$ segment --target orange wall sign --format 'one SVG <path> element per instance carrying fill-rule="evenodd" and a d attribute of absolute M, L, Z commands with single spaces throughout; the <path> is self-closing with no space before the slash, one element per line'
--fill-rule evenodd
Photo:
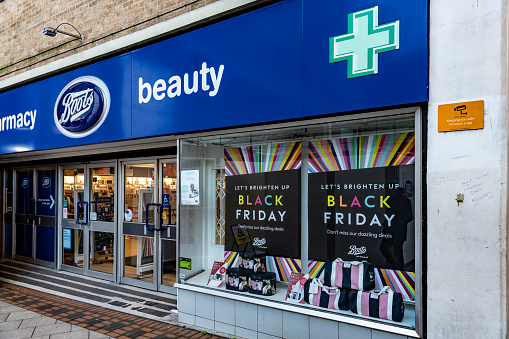
<path fill-rule="evenodd" d="M 484 129 L 484 100 L 480 100 L 476 101 L 441 105 L 438 106 L 438 131 L 441 132 L 455 131 L 477 129 Z"/>

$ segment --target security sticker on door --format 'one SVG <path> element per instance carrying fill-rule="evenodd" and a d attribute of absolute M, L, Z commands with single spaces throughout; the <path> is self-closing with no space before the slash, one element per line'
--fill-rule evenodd
<path fill-rule="evenodd" d="M 127 209 L 124 214 L 125 216 L 125 220 L 129 222 L 130 221 L 132 220 L 133 216 L 132 210 L 128 209 Z"/>
<path fill-rule="evenodd" d="M 66 219 L 68 218 L 68 208 L 63 208 L 63 218 Z"/>

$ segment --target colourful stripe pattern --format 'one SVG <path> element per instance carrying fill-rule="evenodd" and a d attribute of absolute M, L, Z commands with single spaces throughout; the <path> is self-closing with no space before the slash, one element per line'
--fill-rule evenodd
<path fill-rule="evenodd" d="M 228 251 L 224 251 L 224 262 L 227 263 L 228 263 L 228 268 L 233 268 L 238 267 L 238 252 Z"/>
<path fill-rule="evenodd" d="M 390 286 L 394 291 L 402 294 L 404 300 L 409 301 L 415 301 L 415 273 L 411 272 L 393 270 L 385 269 L 375 268 L 375 286 L 376 290 L 382 290 L 384 286 Z"/>
<path fill-rule="evenodd" d="M 267 261 L 267 271 L 276 273 L 276 279 L 279 281 L 283 281 L 288 282 L 290 277 L 291 272 L 301 272 L 301 261 L 297 259 L 279 257 L 267 256 L 266 263 Z"/>
<path fill-rule="evenodd" d="M 271 256 L 267 256 L 266 260 L 267 264 L 267 271 L 276 273 L 276 279 L 279 281 L 283 281 L 288 282 L 291 272 L 301 272 L 301 261 L 297 259 Z M 317 277 L 321 278 L 323 275 L 324 262 L 316 261 L 309 261 L 308 268 L 310 279 Z M 224 262 L 228 263 L 230 267 L 238 267 L 238 252 L 228 251 L 224 251 Z"/>
<path fill-rule="evenodd" d="M 387 134 L 349 138 L 314 141 L 309 143 L 309 173 L 316 173 L 334 171 L 381 167 L 415 164 L 415 133 L 409 133 Z"/>
<path fill-rule="evenodd" d="M 152 251 L 153 249 L 153 245 L 152 240 L 154 239 L 148 238 L 143 238 L 142 243 L 142 257 L 149 257 L 153 255 Z"/>
<path fill-rule="evenodd" d="M 308 264 L 308 272 L 309 270 L 310 279 L 315 278 L 315 277 L 320 279 L 323 278 L 323 270 L 325 263 L 326 262 L 316 261 L 309 261 Z"/>
<path fill-rule="evenodd" d="M 259 173 L 297 169 L 301 167 L 301 142 L 292 142 L 290 143 L 284 143 L 268 145 L 249 146 L 245 147 L 225 148 L 224 152 L 225 162 L 225 172 L 227 176 L 235 175 Z"/>

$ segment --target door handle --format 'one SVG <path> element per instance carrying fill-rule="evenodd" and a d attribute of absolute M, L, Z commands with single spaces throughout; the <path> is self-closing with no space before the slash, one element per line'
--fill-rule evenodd
<path fill-rule="evenodd" d="M 77 205 L 77 224 L 86 225 L 88 224 L 88 202 L 83 201 L 79 201 Z M 79 212 L 80 208 L 82 205 L 86 205 L 84 207 L 84 217 L 85 221 L 83 222 L 81 222 L 79 216 Z"/>
<path fill-rule="evenodd" d="M 157 203 L 149 203 L 147 204 L 146 205 L 146 220 L 145 225 L 147 230 L 152 231 L 159 231 L 161 230 L 162 220 L 162 205 Z M 148 215 L 149 207 L 152 206 L 158 207 L 159 211 L 159 228 L 154 227 L 154 228 L 149 227 L 148 219 Z M 154 220 L 154 226 L 157 226 L 155 217 Z M 154 210 L 154 215 L 155 213 L 155 208 Z"/>
<path fill-rule="evenodd" d="M 31 205 L 31 216 L 30 213 L 30 207 L 28 213 L 26 215 L 27 221 L 30 220 L 35 219 L 35 199 L 28 199 L 29 203 L 30 201 L 29 208 Z"/>

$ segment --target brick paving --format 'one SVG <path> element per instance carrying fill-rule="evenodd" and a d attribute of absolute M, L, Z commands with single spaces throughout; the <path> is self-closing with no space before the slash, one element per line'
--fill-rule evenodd
<path fill-rule="evenodd" d="M 208 334 L 176 325 L 144 318 L 61 297 L 48 294 L 26 288 L 4 283 L 0 284 L 5 288 L 0 288 L 0 301 L 31 311 L 56 320 L 59 324 L 47 325 L 54 327 L 63 323 L 99 333 L 105 336 L 124 339 L 129 338 L 181 338 L 204 339 L 218 339 L 223 337 Z"/>

